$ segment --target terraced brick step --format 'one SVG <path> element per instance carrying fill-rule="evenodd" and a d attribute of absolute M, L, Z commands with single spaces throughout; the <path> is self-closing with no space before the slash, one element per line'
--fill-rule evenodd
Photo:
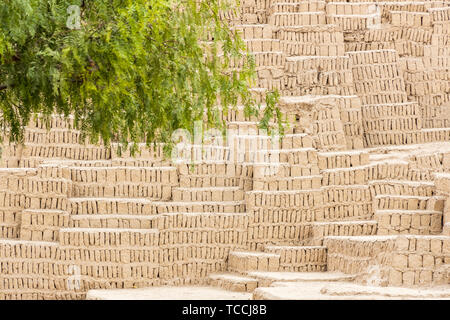
<path fill-rule="evenodd" d="M 423 235 L 432 234 L 436 235 L 442 233 L 442 219 L 443 215 L 442 211 L 426 210 L 375 210 L 375 218 L 378 222 L 378 234 L 382 235 L 393 234 L 421 234 Z"/>
<path fill-rule="evenodd" d="M 313 140 L 311 136 L 305 133 L 297 133 L 295 134 L 285 134 L 282 138 L 282 149 L 295 149 L 308 148 L 312 148 L 313 146 Z"/>
<path fill-rule="evenodd" d="M 172 185 L 159 182 L 142 182 L 134 183 L 130 182 L 116 183 L 103 183 L 101 184 L 95 182 L 91 183 L 73 184 L 72 191 L 69 195 L 75 198 L 81 197 L 86 198 L 90 197 L 97 198 L 95 197 L 108 198 L 144 198 L 158 200 L 169 200 L 172 196 L 172 186 L 178 185 L 178 183 Z"/>
<path fill-rule="evenodd" d="M 244 40 L 245 43 L 250 51 L 257 52 L 280 52 L 281 50 L 280 44 L 280 40 L 274 39 L 265 39 L 261 38 L 263 39 L 250 39 Z"/>
<path fill-rule="evenodd" d="M 300 71 L 312 71 L 316 69 L 316 68 L 320 68 L 324 71 L 334 72 L 341 71 L 349 72 L 350 60 L 348 56 L 295 56 L 291 57 L 286 57 L 286 72 L 295 74 Z M 327 98 L 327 95 L 315 95 L 311 96 L 305 95 L 304 96 L 292 97 L 296 101 L 303 100 L 303 102 L 314 102 L 315 100 Z M 328 95 L 328 98 L 333 98 L 333 95 Z"/>
<path fill-rule="evenodd" d="M 266 191 L 270 190 L 276 191 L 299 190 L 306 190 L 317 189 L 322 186 L 322 175 L 312 175 L 310 176 L 286 177 L 281 178 L 277 177 L 271 178 L 269 177 L 261 181 L 253 181 L 253 187 L 254 191 L 258 190 L 262 190 Z"/>
<path fill-rule="evenodd" d="M 20 240 L 47 241 L 58 241 L 60 228 L 70 226 L 70 216 L 66 211 L 58 210 L 32 209 L 23 210 L 21 214 L 20 235 Z"/>
<path fill-rule="evenodd" d="M 435 208 L 440 208 L 443 204 L 443 200 L 438 200 L 437 204 L 432 202 L 437 198 L 424 196 L 400 195 L 380 194 L 375 196 L 375 206 L 376 210 L 393 209 L 400 210 L 398 209 L 407 210 L 427 210 L 433 203 Z"/>
<path fill-rule="evenodd" d="M 56 252 L 58 248 L 59 244 L 55 242 L 37 241 L 2 239 L 0 239 L 0 252 L 3 261 L 22 259 L 26 261 L 32 261 L 37 258 L 47 262 L 51 262 L 56 260 Z M 6 273 L 9 271 L 5 270 L 4 272 Z M 13 273 L 12 269 L 10 273 Z"/>
<path fill-rule="evenodd" d="M 317 162 L 317 153 L 316 149 L 312 148 L 300 148 L 296 149 L 279 149 L 261 150 L 257 150 L 251 154 L 254 156 L 251 158 L 253 162 L 260 163 L 260 162 L 277 164 L 280 163 L 285 163 L 302 165 L 304 167 L 313 167 Z"/>
<path fill-rule="evenodd" d="M 151 216 L 140 215 L 122 214 L 124 215 L 116 214 L 89 214 L 85 215 L 71 215 L 71 227 L 78 228 L 106 228 L 115 229 L 119 228 L 130 229 L 150 229 L 154 228 L 157 223 L 157 217 L 153 215 Z"/>
<path fill-rule="evenodd" d="M 328 24 L 338 25 L 342 26 L 342 31 L 347 32 L 355 32 L 370 29 L 370 26 L 374 24 L 374 19 L 375 17 L 373 13 L 369 14 L 361 14 L 357 15 L 349 14 L 334 14 L 328 13 L 326 16 Z"/>
<path fill-rule="evenodd" d="M 372 198 L 369 187 L 366 185 L 352 184 L 350 185 L 334 185 L 322 186 L 321 189 L 323 192 L 325 205 L 338 204 L 366 204 L 371 202 Z"/>
<path fill-rule="evenodd" d="M 63 158 L 79 160 L 104 160 L 112 158 L 109 149 L 97 146 L 86 146 L 75 144 L 71 145 L 65 144 L 56 144 L 46 145 L 30 143 L 26 143 L 23 149 L 22 157 L 28 159 L 33 158 L 37 159 L 44 158 Z"/>
<path fill-rule="evenodd" d="M 177 183 L 177 171 L 176 167 L 137 167 L 115 166 L 113 167 L 70 167 L 71 178 L 74 183 L 105 183 L 109 184 L 113 183 L 132 182 L 141 182 L 156 183 L 158 182 L 167 184 L 170 183 Z"/>
<path fill-rule="evenodd" d="M 61 167 L 70 172 L 69 168 L 76 168 L 81 169 L 87 167 L 95 167 L 105 169 L 112 167 L 117 167 L 121 168 L 125 167 L 136 170 L 136 167 L 143 168 L 157 167 L 161 168 L 172 167 L 168 160 L 163 161 L 160 159 L 139 158 L 137 155 L 135 158 L 116 158 L 109 160 L 79 160 L 57 159 L 49 159 L 45 161 L 45 164 L 42 164 L 41 167 L 49 166 L 52 167 Z M 70 174 L 66 177 L 69 178 Z"/>
<path fill-rule="evenodd" d="M 434 128 L 432 129 L 423 129 L 411 131 L 395 131 L 372 133 L 367 133 L 366 135 L 368 146 L 387 145 L 417 144 L 424 143 L 429 143 L 439 141 L 449 141 L 450 137 L 450 129 L 446 128 Z"/>
<path fill-rule="evenodd" d="M 70 247 L 88 246 L 103 247 L 127 247 L 129 248 L 143 246 L 159 246 L 159 231 L 156 229 L 128 229 L 106 228 L 62 228 L 60 231 L 60 245 Z"/>
<path fill-rule="evenodd" d="M 215 174 L 202 173 L 198 174 L 180 175 L 180 188 L 188 188 L 221 187 L 239 187 L 245 190 L 252 190 L 252 182 L 244 176 L 239 176 L 234 174 L 228 176 L 225 174 Z"/>
<path fill-rule="evenodd" d="M 353 281 L 355 278 L 355 276 L 342 273 L 338 272 L 266 272 L 254 271 L 252 272 L 248 272 L 247 275 L 254 278 L 258 280 L 259 287 L 266 287 L 270 286 L 275 282 L 289 282 L 287 283 L 296 282 L 336 282 Z"/>
<path fill-rule="evenodd" d="M 155 201 L 151 203 L 151 214 L 173 213 L 180 212 L 207 212 L 224 213 L 245 212 L 245 201 L 208 201 L 186 202 L 177 201 L 169 202 L 161 202 Z"/>
<path fill-rule="evenodd" d="M 373 195 L 380 194 L 405 195 L 423 196 L 428 197 L 435 195 L 436 188 L 433 181 L 420 181 L 398 180 L 373 180 L 368 182 Z"/>
<path fill-rule="evenodd" d="M 240 201 L 244 200 L 244 192 L 241 188 L 237 187 L 206 187 L 204 188 L 174 188 L 172 192 L 173 192 L 173 201 L 177 202 L 194 201 L 234 201 Z"/>
<path fill-rule="evenodd" d="M 15 221 L 11 221 L 13 222 L 1 222 L 0 225 L 0 237 L 3 239 L 18 239 L 20 234 L 20 223 Z M 4 213 L 0 213 L 0 219 L 4 219 L 3 214 Z M 3 220 L 1 221 L 5 221 L 7 220 Z"/>
<path fill-rule="evenodd" d="M 368 181 L 383 180 L 396 180 L 398 179 L 416 181 L 431 180 L 431 177 L 428 173 L 410 168 L 409 162 L 405 160 L 397 159 L 371 159 L 371 163 L 367 171 Z"/>
<path fill-rule="evenodd" d="M 176 212 L 172 213 L 166 213 L 155 216 L 155 221 L 159 224 L 154 227 L 163 230 L 179 230 L 184 229 L 191 230 L 199 230 L 203 229 L 208 230 L 238 230 L 240 231 L 247 230 L 249 215 L 246 213 L 228 213 L 206 212 Z"/>
<path fill-rule="evenodd" d="M 179 148 L 174 148 L 173 151 L 172 156 L 175 160 L 175 163 L 184 163 L 188 162 L 193 163 L 202 163 L 206 161 L 225 161 L 229 159 L 230 153 L 230 148 L 226 146 L 212 144 L 208 144 L 186 144 Z"/>
<path fill-rule="evenodd" d="M 249 164 L 252 169 L 253 173 L 253 181 L 259 181 L 257 180 L 266 181 L 269 179 L 279 177 L 280 179 L 285 178 L 290 178 L 310 176 L 316 176 L 320 175 L 320 170 L 316 167 L 313 166 L 309 167 L 303 165 L 295 164 L 291 164 L 283 162 L 277 163 L 272 163 L 255 163 Z"/>
<path fill-rule="evenodd" d="M 251 53 L 253 56 L 255 60 L 255 67 L 260 68 L 262 67 L 265 68 L 268 66 L 272 66 L 283 67 L 285 64 L 285 54 L 281 51 L 270 51 L 268 52 L 253 52 Z"/>
<path fill-rule="evenodd" d="M 363 166 L 369 164 L 369 153 L 365 151 L 361 150 L 349 150 L 347 151 L 325 152 L 318 152 L 318 165 L 320 169 L 346 168 Z"/>
<path fill-rule="evenodd" d="M 232 272 L 245 273 L 249 271 L 278 271 L 280 262 L 280 255 L 260 252 L 240 252 L 234 251 L 230 252 L 228 260 L 228 270 Z"/>
<path fill-rule="evenodd" d="M 233 130 L 232 132 L 236 135 L 266 135 L 267 133 L 268 132 L 264 130 L 259 128 L 259 122 L 257 121 L 231 121 L 226 124 L 228 125 L 227 126 L 228 130 Z"/>
<path fill-rule="evenodd" d="M 302 271 L 307 272 L 322 271 L 326 271 L 326 247 L 320 246 L 265 246 L 264 252 L 280 254 L 280 262 L 279 271 L 299 272 Z"/>
<path fill-rule="evenodd" d="M 326 236 L 322 244 L 327 247 L 327 270 L 346 273 L 355 275 L 365 273 L 370 266 L 379 263 L 379 255 L 382 253 L 386 254 L 394 250 L 397 236 L 389 235 L 372 235 L 368 236 Z"/>
<path fill-rule="evenodd" d="M 324 237 L 331 236 L 368 236 L 377 234 L 377 221 L 373 220 L 356 220 L 354 221 L 346 221 L 324 222 L 316 222 L 312 223 L 312 230 L 314 242 L 315 241 L 321 244 Z"/>
<path fill-rule="evenodd" d="M 318 0 L 307 1 L 309 2 L 301 1 L 276 0 L 272 4 L 270 8 L 269 13 L 273 13 L 280 12 L 278 13 L 295 12 L 312 12 L 321 11 L 325 10 L 326 2 Z"/>
<path fill-rule="evenodd" d="M 315 12 L 291 12 L 275 13 L 270 16 L 268 22 L 270 25 L 279 26 L 297 26 L 314 25 L 318 25 L 325 24 L 326 22 L 325 12 L 321 11 Z"/>
<path fill-rule="evenodd" d="M 377 118 L 386 119 L 389 117 L 405 116 L 409 116 L 413 117 L 421 113 L 419 104 L 416 102 L 403 102 L 401 103 L 395 103 L 381 104 L 383 103 L 372 105 L 366 104 L 361 106 L 362 113 L 365 119 L 369 120 L 372 119 L 379 119 Z"/>
<path fill-rule="evenodd" d="M 249 53 L 253 56 L 255 63 L 255 67 L 258 72 L 259 77 L 256 82 L 260 87 L 264 78 L 272 79 L 271 74 L 274 75 L 274 78 L 279 78 L 282 74 L 282 70 L 285 64 L 285 56 L 284 52 L 280 51 L 269 51 L 265 52 L 253 52 Z M 245 61 L 242 57 L 242 59 L 235 61 L 232 60 L 230 64 L 230 68 L 236 69 L 244 66 Z M 218 56 L 220 57 L 220 53 Z"/>
<path fill-rule="evenodd" d="M 106 198 L 69 198 L 69 213 L 73 215 L 100 214 L 152 214 L 152 202 L 149 200 L 141 198 L 124 198 L 120 199 Z"/>
<path fill-rule="evenodd" d="M 317 162 L 317 150 L 313 148 L 299 148 L 295 149 L 261 150 L 256 152 L 263 161 L 259 162 L 269 162 L 277 164 L 280 163 L 287 163 L 296 165 L 300 165 L 304 167 L 313 167 Z"/>
<path fill-rule="evenodd" d="M 358 166 L 346 168 L 325 169 L 321 171 L 323 178 L 323 184 L 326 185 L 359 185 L 366 184 L 368 179 L 367 178 L 366 170 L 369 168 L 369 165 L 362 165 Z"/>
<path fill-rule="evenodd" d="M 67 144 L 75 144 L 80 143 L 80 132 L 75 130 L 67 129 L 58 129 L 54 128 L 49 131 L 45 129 L 28 129 L 25 131 L 25 135 L 24 139 L 26 143 L 41 144 L 49 144 L 53 143 L 60 144 L 66 143 Z"/>
<path fill-rule="evenodd" d="M 258 281 L 254 278 L 241 276 L 241 275 L 227 273 L 225 274 L 210 274 L 208 278 L 208 284 L 212 286 L 219 287 L 226 290 L 230 291 L 239 292 L 253 292 L 258 286 Z"/>
<path fill-rule="evenodd" d="M 271 39 L 274 29 L 274 27 L 270 25 L 266 24 L 245 24 L 241 25 L 237 25 L 232 28 L 232 29 L 237 31 L 241 33 L 241 35 L 244 40 L 255 39 Z"/>
<path fill-rule="evenodd" d="M 323 197 L 321 189 L 311 189 L 307 190 L 274 191 L 250 191 L 246 193 L 246 203 L 249 208 L 259 207 L 270 208 L 284 208 L 293 207 L 312 208 L 323 204 Z"/>

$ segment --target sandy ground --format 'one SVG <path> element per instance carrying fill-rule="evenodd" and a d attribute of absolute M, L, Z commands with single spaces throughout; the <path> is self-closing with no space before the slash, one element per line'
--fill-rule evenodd
<path fill-rule="evenodd" d="M 263 288 L 257 288 L 254 293 L 254 299 L 283 300 L 387 300 L 434 299 L 443 299 L 450 300 L 450 286 L 430 289 L 419 289 L 388 287 L 369 287 L 347 282 L 335 282 L 331 283 L 317 282 L 274 282 L 271 287 Z"/>
<path fill-rule="evenodd" d="M 251 293 L 247 293 L 233 292 L 211 287 L 192 287 L 156 287 L 137 289 L 123 289 L 101 290 L 90 290 L 87 295 L 87 300 L 150 300 L 247 300 L 251 299 L 252 295 Z"/>
<path fill-rule="evenodd" d="M 275 282 L 269 287 L 257 288 L 253 294 L 227 291 L 218 288 L 204 287 L 157 287 L 137 289 L 90 290 L 87 295 L 87 299 L 110 300 L 247 300 L 251 299 L 262 300 L 405 300 L 418 299 L 422 300 L 431 299 L 441 299 L 450 300 L 450 286 L 435 287 L 431 289 L 399 288 L 401 287 L 378 287 L 364 286 L 349 282 L 297 281 L 285 281 L 281 282 Z"/>

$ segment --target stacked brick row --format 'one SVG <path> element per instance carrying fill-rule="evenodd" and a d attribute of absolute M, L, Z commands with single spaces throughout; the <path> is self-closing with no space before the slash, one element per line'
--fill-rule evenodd
<path fill-rule="evenodd" d="M 321 246 L 298 246 L 300 247 L 292 246 L 266 246 L 264 251 L 268 253 L 280 254 L 279 270 L 282 272 L 314 272 L 325 271 L 327 263 L 326 261 L 327 255 L 326 248 Z"/>
<path fill-rule="evenodd" d="M 253 190 L 246 193 L 247 212 L 250 216 L 248 239 L 248 245 L 251 250 L 260 249 L 266 244 L 298 244 L 308 240 L 310 229 L 310 222 L 314 220 L 314 207 L 319 207 L 322 200 L 320 188 L 321 180 L 317 166 L 317 154 L 311 146 L 312 142 L 310 137 L 304 134 L 292 134 L 284 137 L 282 143 L 284 150 L 292 150 L 291 152 L 283 153 L 280 158 L 286 162 L 271 164 L 255 164 L 253 171 Z M 286 160 L 282 155 L 289 155 Z"/>
<path fill-rule="evenodd" d="M 400 57 L 408 56 L 415 57 L 423 57 L 424 53 L 424 46 L 431 44 L 431 40 L 433 33 L 432 28 L 405 28 L 399 27 L 387 26 L 384 28 L 370 29 L 361 31 L 356 33 L 349 33 L 345 34 L 345 45 L 346 51 L 357 51 L 380 50 L 396 50 Z"/>
<path fill-rule="evenodd" d="M 328 250 L 328 270 L 332 270 L 361 275 L 359 281 L 366 282 L 370 281 L 366 273 L 368 269 L 375 275 L 379 284 L 394 286 L 406 286 L 440 284 L 448 284 L 448 279 L 441 271 L 441 267 L 449 264 L 450 244 L 448 237 L 436 236 L 417 236 L 410 235 L 402 237 L 378 236 L 371 239 L 366 237 L 355 237 L 351 238 L 339 237 L 330 237 L 325 240 Z"/>
<path fill-rule="evenodd" d="M 388 275 L 388 284 L 394 286 L 407 286 L 441 284 L 448 284 L 450 279 L 447 274 L 441 272 L 441 267 L 450 263 L 450 242 L 448 237 L 436 236 L 406 236 L 398 238 L 395 242 L 395 245 L 389 265 L 385 271 Z"/>
<path fill-rule="evenodd" d="M 340 167 L 328 167 L 321 170 L 323 180 L 324 206 L 325 206 L 324 215 L 319 221 L 365 220 L 371 217 L 372 213 L 371 195 L 367 186 L 367 171 L 368 157 L 365 153 L 346 154 L 342 152 L 329 153 L 319 153 L 319 160 L 321 157 L 328 158 L 328 160 L 348 157 L 349 161 L 347 163 L 335 164 Z"/>
<path fill-rule="evenodd" d="M 25 207 L 27 202 L 27 198 L 25 194 L 25 181 L 28 175 L 36 174 L 34 169 L 0 169 L 0 238 L 5 239 L 19 239 L 20 231 L 21 212 Z"/>

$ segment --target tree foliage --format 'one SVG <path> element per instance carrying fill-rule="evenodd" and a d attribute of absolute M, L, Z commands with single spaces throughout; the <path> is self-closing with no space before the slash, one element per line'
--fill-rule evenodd
<path fill-rule="evenodd" d="M 94 143 L 102 141 L 108 146 L 113 140 L 123 145 L 139 142 L 168 142 L 173 131 L 179 128 L 192 130 L 194 121 L 206 118 L 208 125 L 222 125 L 217 113 L 219 103 L 225 111 L 239 103 L 244 105 L 247 115 L 259 112 L 249 90 L 255 75 L 254 63 L 247 53 L 242 39 L 220 17 L 220 11 L 232 9 L 222 0 L 5 0 L 0 3 L 0 123 L 13 142 L 22 142 L 23 128 L 36 112 L 48 119 L 51 114 L 73 115 L 78 129 Z M 271 95 L 261 124 L 266 127 L 275 112 L 276 93 Z M 81 26 L 76 29 L 68 27 L 68 22 L 73 24 L 76 18 L 68 8 L 72 5 L 79 5 Z M 230 62 L 243 59 L 243 66 L 237 70 L 230 67 Z"/>

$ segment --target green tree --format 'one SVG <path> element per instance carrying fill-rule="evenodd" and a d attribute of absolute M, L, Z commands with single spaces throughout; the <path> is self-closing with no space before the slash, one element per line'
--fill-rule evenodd
<path fill-rule="evenodd" d="M 194 122 L 205 117 L 209 126 L 223 126 L 218 116 L 218 100 L 225 111 L 241 103 L 248 115 L 258 113 L 258 109 L 251 96 L 249 89 L 255 76 L 254 63 L 248 54 L 243 41 L 220 17 L 221 11 L 236 9 L 219 0 L 4 0 L 0 4 L 0 124 L 13 142 L 23 142 L 24 125 L 37 113 L 47 119 L 54 113 L 75 117 L 76 127 L 93 143 L 104 142 L 107 146 L 114 140 L 124 147 L 137 142 L 169 142 L 173 131 L 181 127 L 192 131 Z M 269 93 L 268 104 L 261 116 L 261 125 L 266 127 L 275 113 L 276 93 Z M 239 70 L 229 67 L 232 60 L 244 62 Z"/>

